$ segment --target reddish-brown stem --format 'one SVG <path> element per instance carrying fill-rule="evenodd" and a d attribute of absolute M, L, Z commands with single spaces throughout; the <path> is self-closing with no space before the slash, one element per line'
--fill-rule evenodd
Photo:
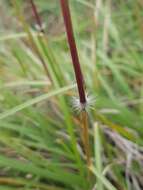
<path fill-rule="evenodd" d="M 36 20 L 38 27 L 39 25 L 40 31 L 40 32 L 44 33 L 43 26 L 42 28 L 42 23 L 38 12 L 37 9 L 37 8 L 33 0 L 29 0 L 33 11 L 33 14 Z"/>
<path fill-rule="evenodd" d="M 70 49 L 73 65 L 75 73 L 77 83 L 79 94 L 81 104 L 85 104 L 86 103 L 86 99 L 84 85 L 83 77 L 80 65 L 77 49 L 74 36 L 71 17 L 70 11 L 69 4 L 68 0 L 60 0 L 61 7 L 63 15 L 65 25 L 66 29 L 67 36 Z"/>
<path fill-rule="evenodd" d="M 31 5 L 32 10 L 34 18 L 35 18 L 36 22 L 39 27 L 40 31 L 38 32 L 43 32 L 41 33 L 45 34 L 45 32 L 43 28 L 42 27 L 42 23 L 41 19 L 37 10 L 37 8 L 33 0 L 29 0 L 29 1 Z M 31 38 L 32 46 L 33 44 L 34 49 L 39 57 L 39 59 L 40 59 L 44 69 L 48 78 L 48 80 L 49 78 L 51 82 L 52 80 L 49 73 L 48 68 L 45 62 L 45 61 L 41 55 L 37 47 L 33 41 L 33 38 Z M 38 35 L 38 39 L 40 39 L 43 37 L 40 35 Z M 45 35 L 44 36 L 45 38 Z"/>

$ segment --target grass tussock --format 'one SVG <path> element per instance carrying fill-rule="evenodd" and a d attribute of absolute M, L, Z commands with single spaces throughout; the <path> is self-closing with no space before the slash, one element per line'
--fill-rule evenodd
<path fill-rule="evenodd" d="M 143 111 L 142 107 L 143 101 L 142 79 L 143 66 L 142 61 L 143 55 L 142 42 L 143 38 L 142 11 L 143 5 L 140 0 L 135 0 L 126 1 L 120 0 L 116 2 L 112 0 L 52 0 L 31 0 L 27 1 L 17 0 L 0 0 L 0 7 L 0 112 L 0 190 L 80 190 L 143 190 L 143 174 L 142 170 L 143 164 Z"/>

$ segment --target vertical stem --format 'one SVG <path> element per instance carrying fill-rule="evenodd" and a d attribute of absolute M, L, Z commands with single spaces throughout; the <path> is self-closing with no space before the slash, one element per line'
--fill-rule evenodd
<path fill-rule="evenodd" d="M 104 23 L 103 34 L 103 50 L 106 55 L 108 52 L 109 46 L 108 48 L 109 42 L 109 32 L 110 18 L 111 14 L 110 16 L 111 12 L 111 0 L 106 0 L 106 4 L 105 7 L 106 5 L 105 10 L 106 8 L 105 15 Z"/>
<path fill-rule="evenodd" d="M 86 102 L 86 98 L 85 94 L 84 83 L 81 69 L 78 54 L 77 49 L 73 32 L 73 29 L 72 24 L 70 11 L 69 7 L 69 3 L 68 0 L 60 0 L 61 7 L 63 15 L 65 25 L 66 29 L 67 36 L 69 44 L 71 54 L 73 63 L 74 70 L 76 78 L 79 94 L 81 104 L 85 104 Z"/>
<path fill-rule="evenodd" d="M 98 37 L 98 31 L 99 21 L 100 11 L 101 13 L 102 0 L 96 0 L 95 3 L 95 7 L 92 14 L 93 20 L 93 30 L 94 30 L 91 36 L 93 46 L 92 44 L 92 54 L 93 70 L 93 74 L 94 82 L 96 89 L 99 87 L 98 75 L 97 66 L 97 55 L 98 39 L 97 41 Z"/>
<path fill-rule="evenodd" d="M 93 25 L 94 29 L 93 39 L 94 45 L 93 43 L 94 47 L 94 51 L 93 54 L 94 58 L 93 56 L 93 61 L 96 65 L 97 48 L 97 35 L 98 31 L 99 19 L 99 15 L 101 10 L 102 0 L 96 0 L 95 4 L 95 8 L 93 14 L 93 23 L 94 21 Z"/>
<path fill-rule="evenodd" d="M 40 31 L 40 32 L 44 33 L 44 31 L 42 27 L 42 23 L 41 19 L 37 10 L 37 8 L 33 0 L 29 0 L 33 11 L 33 14 L 36 20 L 38 27 L 39 25 Z"/>
<path fill-rule="evenodd" d="M 102 150 L 101 141 L 100 132 L 99 128 L 98 123 L 95 123 L 93 127 L 95 128 L 93 128 L 94 136 L 94 151 L 95 157 L 94 155 L 95 159 L 95 167 L 99 174 L 102 175 Z M 98 178 L 97 181 L 97 189 L 104 190 L 103 184 Z"/>
<path fill-rule="evenodd" d="M 70 49 L 73 65 L 76 78 L 78 88 L 79 96 L 80 101 L 81 105 L 85 105 L 86 107 L 86 99 L 84 85 L 83 77 L 80 65 L 77 49 L 74 36 L 73 30 L 71 17 L 69 5 L 69 1 L 67 0 L 60 0 L 61 7 L 63 16 L 66 29 L 67 36 Z M 82 134 L 84 147 L 86 156 L 87 164 L 89 167 L 91 163 L 90 158 L 90 149 L 89 142 L 88 125 L 88 116 L 86 111 L 83 106 L 83 109 L 81 113 L 81 121 L 82 129 L 83 133 Z"/>
<path fill-rule="evenodd" d="M 81 114 L 82 128 L 82 136 L 84 148 L 85 149 L 86 159 L 88 167 L 91 165 L 90 153 L 91 155 L 90 148 L 89 140 L 88 129 L 88 115 L 86 111 L 82 111 Z"/>
<path fill-rule="evenodd" d="M 33 0 L 29 0 L 30 2 L 33 13 L 34 16 L 38 26 L 39 26 L 40 32 L 43 32 L 41 33 L 45 34 L 45 32 L 43 28 L 42 27 L 42 23 L 41 19 L 37 10 L 37 8 Z M 37 47 L 36 46 L 35 44 L 34 46 L 33 37 L 32 39 L 32 43 L 37 54 L 38 55 L 44 69 L 47 76 L 50 81 L 52 81 L 51 77 L 49 73 L 49 71 L 47 65 L 45 61 L 41 55 Z M 38 38 L 40 40 L 41 40 L 41 36 L 39 33 Z"/>

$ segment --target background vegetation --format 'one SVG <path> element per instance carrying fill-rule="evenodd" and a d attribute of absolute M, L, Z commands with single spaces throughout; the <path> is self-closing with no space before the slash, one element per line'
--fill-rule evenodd
<path fill-rule="evenodd" d="M 77 90 L 71 60 L 60 8 L 59 0 L 34 0 L 45 27 L 46 34 L 43 36 L 39 32 L 28 0 L 24 1 L 20 0 L 0 0 L 0 190 L 91 190 L 139 190 L 143 189 L 143 128 L 143 92 L 142 87 L 143 83 L 143 79 L 142 75 L 143 71 L 143 48 L 142 44 L 143 36 L 143 4 L 141 0 L 120 0 L 116 1 L 110 0 L 70 0 L 70 5 L 76 41 L 88 94 L 92 96 L 96 101 L 89 113 L 89 128 L 92 165 L 88 168 L 82 143 L 82 131 L 80 118 L 80 114 L 72 108 L 72 98 L 77 96 Z"/>

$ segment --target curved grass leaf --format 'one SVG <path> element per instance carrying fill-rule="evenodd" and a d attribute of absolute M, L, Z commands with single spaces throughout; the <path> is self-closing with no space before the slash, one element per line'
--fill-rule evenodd
<path fill-rule="evenodd" d="M 0 119 L 3 119 L 16 113 L 28 107 L 38 103 L 42 101 L 46 100 L 54 96 L 63 94 L 65 92 L 76 87 L 76 86 L 74 83 L 73 85 L 67 86 L 53 91 L 48 93 L 32 99 L 33 100 L 28 100 L 28 101 L 13 108 L 5 112 L 0 114 Z"/>

